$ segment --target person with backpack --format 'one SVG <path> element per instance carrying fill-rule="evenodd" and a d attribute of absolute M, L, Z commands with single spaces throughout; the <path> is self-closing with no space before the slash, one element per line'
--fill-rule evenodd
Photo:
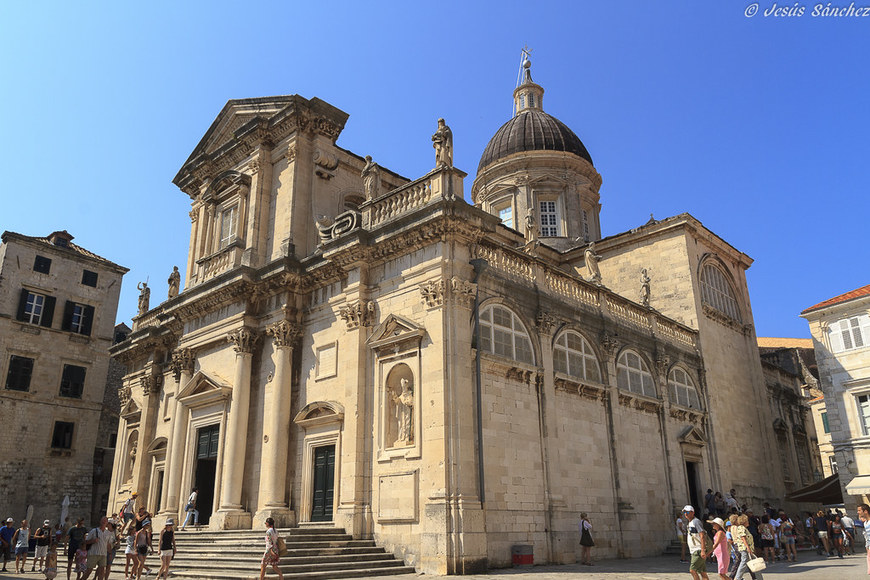
<path fill-rule="evenodd" d="M 180 530 L 184 531 L 192 515 L 194 528 L 198 526 L 199 511 L 196 509 L 198 493 L 198 488 L 194 487 L 188 499 L 188 501 L 185 507 L 186 515 L 185 519 L 182 524 Z"/>
<path fill-rule="evenodd" d="M 687 522 L 687 539 L 688 549 L 691 556 L 689 571 L 694 580 L 704 579 L 709 580 L 706 570 L 706 559 L 709 553 L 707 541 L 711 543 L 703 524 L 695 515 L 694 508 L 690 505 L 686 505 L 683 509 L 683 514 Z"/>
<path fill-rule="evenodd" d="M 265 540 L 266 550 L 261 561 L 260 580 L 264 580 L 267 566 L 271 566 L 273 570 L 278 574 L 279 580 L 283 580 L 283 573 L 278 566 L 279 560 L 279 537 L 277 532 L 274 527 L 274 522 L 273 518 L 267 518 L 265 522 L 266 529 Z"/>

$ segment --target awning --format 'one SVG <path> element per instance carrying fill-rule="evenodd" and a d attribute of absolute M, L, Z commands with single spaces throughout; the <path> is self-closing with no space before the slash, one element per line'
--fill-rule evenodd
<path fill-rule="evenodd" d="M 860 475 L 853 478 L 846 486 L 846 491 L 851 495 L 859 495 L 870 494 L 870 475 Z"/>
<path fill-rule="evenodd" d="M 826 505 L 833 505 L 843 503 L 843 499 L 838 474 L 835 474 L 822 480 L 788 494 L 784 499 L 797 502 L 801 502 L 820 503 Z"/>

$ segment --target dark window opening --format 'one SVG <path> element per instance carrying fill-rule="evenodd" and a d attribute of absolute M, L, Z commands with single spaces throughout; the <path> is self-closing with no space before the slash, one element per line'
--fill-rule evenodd
<path fill-rule="evenodd" d="M 46 327 L 51 328 L 55 303 L 56 301 L 54 297 L 30 292 L 22 288 L 20 296 L 16 320 Z"/>
<path fill-rule="evenodd" d="M 71 449 L 72 446 L 74 423 L 70 422 L 56 421 L 54 427 L 51 446 L 54 448 L 63 449 Z"/>
<path fill-rule="evenodd" d="M 28 392 L 32 374 L 34 359 L 22 356 L 12 355 L 10 359 L 5 388 L 9 390 L 24 391 Z"/>
<path fill-rule="evenodd" d="M 88 286 L 93 287 L 97 287 L 98 273 L 87 270 L 83 270 L 82 278 L 81 283 Z"/>
<path fill-rule="evenodd" d="M 87 336 L 90 336 L 94 317 L 94 306 L 80 304 L 70 301 L 66 301 L 65 308 L 61 328 L 65 331 L 69 331 Z"/>
<path fill-rule="evenodd" d="M 60 389 L 60 396 L 74 398 L 81 398 L 84 386 L 86 372 L 86 368 L 73 365 L 64 365 L 63 374 Z"/>
<path fill-rule="evenodd" d="M 51 263 L 51 259 L 41 256 L 37 255 L 34 263 L 33 270 L 40 273 L 46 274 L 50 274 Z"/>

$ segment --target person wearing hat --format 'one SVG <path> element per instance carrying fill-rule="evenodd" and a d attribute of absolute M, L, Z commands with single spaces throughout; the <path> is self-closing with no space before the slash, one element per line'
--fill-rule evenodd
<path fill-rule="evenodd" d="M 36 530 L 33 537 L 36 541 L 36 546 L 31 571 L 35 571 L 38 563 L 40 573 L 43 571 L 45 559 L 47 555 L 49 546 L 51 542 L 52 531 L 51 529 L 50 520 L 45 520 L 42 527 Z"/>
<path fill-rule="evenodd" d="M 169 569 L 171 561 L 176 553 L 176 547 L 173 528 L 174 520 L 170 518 L 166 521 L 164 529 L 160 532 L 159 543 L 160 556 L 162 564 L 157 576 L 157 580 L 162 577 L 168 580 L 169 576 Z"/>
<path fill-rule="evenodd" d="M 124 503 L 121 509 L 121 514 L 123 521 L 123 525 L 125 528 L 135 519 L 135 504 L 138 493 L 134 491 L 128 499 Z"/>
<path fill-rule="evenodd" d="M 3 564 L 2 572 L 7 572 L 7 562 L 12 559 L 12 539 L 15 533 L 14 522 L 13 518 L 9 517 L 0 528 L 0 554 L 2 554 Z"/>
<path fill-rule="evenodd" d="M 136 534 L 135 543 L 138 557 L 138 561 L 135 572 L 135 577 L 139 580 L 144 572 L 149 574 L 150 570 L 145 564 L 148 553 L 153 554 L 151 528 L 151 519 L 142 520 L 142 525 Z"/>
<path fill-rule="evenodd" d="M 730 580 L 727 574 L 730 562 L 730 556 L 724 522 L 721 518 L 717 517 L 707 521 L 712 525 L 714 533 L 712 553 L 715 555 L 717 562 L 717 570 L 721 580 Z"/>
<path fill-rule="evenodd" d="M 695 515 L 694 507 L 690 505 L 686 505 L 683 509 L 683 514 L 687 522 L 687 542 L 690 555 L 690 564 L 689 571 L 694 580 L 704 579 L 709 580 L 706 570 L 706 559 L 708 555 L 706 551 L 705 540 L 706 532 L 702 522 Z"/>

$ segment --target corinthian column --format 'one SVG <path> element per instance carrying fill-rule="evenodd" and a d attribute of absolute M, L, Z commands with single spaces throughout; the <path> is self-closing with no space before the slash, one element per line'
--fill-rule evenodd
<path fill-rule="evenodd" d="M 301 328 L 284 319 L 268 327 L 266 333 L 274 337 L 275 353 L 275 369 L 271 391 L 267 396 L 264 407 L 267 411 L 264 418 L 263 427 L 260 486 L 258 500 L 258 509 L 254 519 L 255 524 L 263 524 L 268 517 L 274 518 L 277 526 L 295 526 L 295 515 L 291 512 L 285 499 L 288 445 L 289 441 L 289 418 L 292 389 L 292 362 L 293 346 L 301 334 Z"/>
<path fill-rule="evenodd" d="M 239 529 L 250 526 L 251 522 L 250 514 L 243 511 L 241 503 L 242 479 L 245 468 L 245 451 L 249 412 L 252 352 L 259 337 L 249 328 L 244 327 L 227 335 L 228 342 L 232 343 L 236 354 L 235 369 L 230 410 L 227 421 L 221 478 L 220 506 L 217 514 L 217 528 L 222 529 Z"/>
<path fill-rule="evenodd" d="M 172 425 L 171 438 L 166 459 L 166 475 L 162 492 L 163 503 L 160 507 L 161 514 L 179 516 L 179 498 L 182 494 L 180 489 L 181 485 L 184 451 L 188 421 L 187 410 L 178 399 L 182 389 L 186 387 L 193 374 L 194 358 L 190 349 L 179 349 L 172 353 L 172 357 L 170 365 L 176 380 L 175 398 L 173 414 L 171 419 Z"/>

